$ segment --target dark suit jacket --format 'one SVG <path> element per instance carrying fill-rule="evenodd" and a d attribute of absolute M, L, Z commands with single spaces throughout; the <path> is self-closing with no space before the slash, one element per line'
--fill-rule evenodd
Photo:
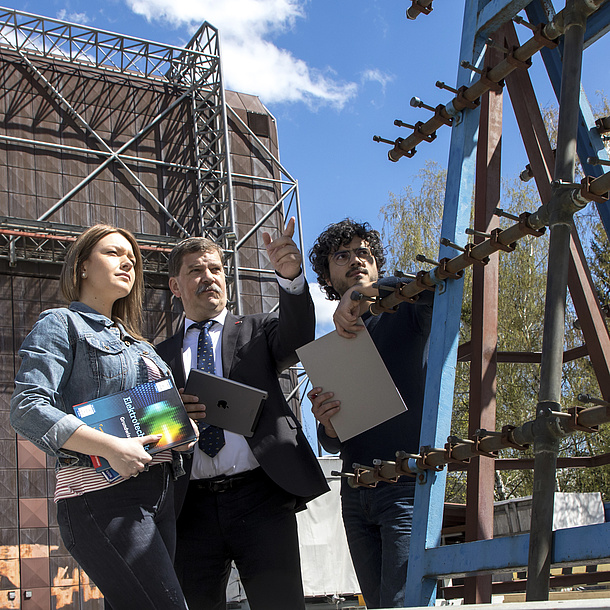
<path fill-rule="evenodd" d="M 224 377 L 265 390 L 268 396 L 253 436 L 246 439 L 255 457 L 267 475 L 282 488 L 297 497 L 298 506 L 329 490 L 326 480 L 299 423 L 285 400 L 277 377 L 281 372 L 298 361 L 295 349 L 313 340 L 315 335 L 315 320 L 313 304 L 307 288 L 302 295 L 292 295 L 280 289 L 280 302 L 279 313 L 244 315 L 236 316 L 228 312 L 222 334 L 222 360 Z M 171 368 L 178 388 L 185 386 L 182 356 L 182 345 L 184 329 L 183 323 L 177 333 L 156 347 L 158 352 Z"/>

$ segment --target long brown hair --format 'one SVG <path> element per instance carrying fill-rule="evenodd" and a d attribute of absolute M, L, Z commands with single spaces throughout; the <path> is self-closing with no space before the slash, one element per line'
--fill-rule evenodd
<path fill-rule="evenodd" d="M 122 323 L 126 330 L 136 338 L 142 340 L 141 330 L 144 287 L 142 255 L 138 244 L 132 233 L 124 229 L 102 224 L 97 224 L 84 231 L 70 247 L 66 255 L 60 278 L 60 287 L 65 298 L 70 302 L 79 300 L 80 296 L 82 265 L 89 257 L 95 245 L 106 236 L 113 233 L 117 233 L 127 239 L 131 246 L 135 257 L 134 267 L 135 277 L 132 289 L 128 295 L 114 302 L 111 317 L 113 321 Z"/>

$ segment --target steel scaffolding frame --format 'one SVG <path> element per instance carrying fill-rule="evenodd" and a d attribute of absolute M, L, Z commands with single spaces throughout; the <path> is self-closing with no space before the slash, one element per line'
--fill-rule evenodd
<path fill-rule="evenodd" d="M 600 537 L 608 539 L 608 524 L 552 533 L 548 518 L 551 514 L 557 453 L 550 449 L 554 442 L 545 431 L 552 426 L 559 402 L 555 395 L 555 376 L 547 375 L 551 360 L 557 364 L 560 375 L 563 352 L 563 317 L 553 342 L 548 341 L 546 315 L 540 392 L 534 444 L 535 462 L 535 483 L 531 534 L 493 540 L 489 534 L 489 501 L 478 505 L 479 536 L 489 538 L 446 547 L 439 547 L 445 488 L 446 472 L 428 471 L 416 493 L 406 605 L 433 605 L 436 593 L 437 576 L 479 576 L 528 566 L 527 601 L 548 599 L 550 563 L 572 565 L 578 561 L 589 563 L 608 556 L 608 550 L 595 541 Z M 463 245 L 465 230 L 469 223 L 470 200 L 476 172 L 479 189 L 494 191 L 489 184 L 498 178 L 493 161 L 488 158 L 482 162 L 484 169 L 481 176 L 474 170 L 477 151 L 485 158 L 487 144 L 491 150 L 498 137 L 497 126 L 488 127 L 486 122 L 492 122 L 490 103 L 485 106 L 485 123 L 478 120 L 483 111 L 478 104 L 465 107 L 455 117 L 451 142 L 442 234 L 448 238 L 449 245 L 443 246 L 440 256 L 451 253 L 451 244 Z M 442 446 L 450 431 L 458 331 L 462 296 L 462 283 L 447 281 L 443 294 L 437 297 L 434 309 L 421 444 L 432 447 Z M 539 0 L 467 0 L 464 15 L 461 57 L 474 72 L 462 71 L 458 90 L 465 96 L 469 87 L 476 87 L 477 74 L 482 74 L 480 82 L 495 91 L 482 64 L 487 39 L 525 8 L 532 24 L 545 24 L 553 13 L 550 3 Z M 551 283 L 547 290 L 547 304 L 560 297 L 562 280 L 565 271 L 564 294 L 567 284 L 568 250 L 561 253 L 554 249 L 549 252 L 549 276 Z M 575 14 L 582 20 L 583 4 L 575 0 L 568 0 L 565 15 L 566 30 L 573 36 Z M 598 8 L 596 38 L 609 28 L 608 5 L 599 10 L 600 2 L 591 2 L 589 7 Z M 560 235 L 569 246 L 570 230 L 566 233 L 564 219 L 558 224 L 553 210 L 550 221 L 551 235 Z M 484 472 L 471 471 L 478 479 L 471 495 L 478 496 L 480 486 L 487 480 L 493 490 L 493 466 Z M 471 603 L 480 592 L 489 601 L 491 580 L 482 577 L 471 590 Z M 566 103 L 562 96 L 560 107 L 560 130 L 562 117 L 578 111 L 578 101 Z M 590 139 L 589 150 L 601 151 L 600 138 L 590 129 L 581 128 L 581 141 L 586 130 Z M 555 169 L 555 178 L 573 183 L 573 176 Z M 561 80 L 561 68 L 558 74 L 548 70 L 554 85 L 559 91 Z M 581 54 L 570 47 L 569 62 L 573 64 L 581 59 Z M 560 65 L 566 61 L 553 46 L 544 51 L 557 57 Z M 585 117 L 591 113 L 583 95 L 579 109 Z M 554 183 L 553 200 L 549 204 L 558 207 L 557 192 L 561 185 Z M 482 192 L 482 203 L 488 206 L 495 196 L 492 191 L 487 202 Z M 578 157 L 585 159 L 590 156 L 581 146 Z M 484 225 L 489 222 L 489 211 L 483 208 Z M 478 524 L 469 524 L 472 541 Z M 548 401 L 558 404 L 550 416 Z M 515 66 L 517 49 L 513 48 L 511 55 Z M 477 140 L 478 128 L 486 141 Z M 572 70 L 568 83 L 574 86 Z M 592 174 L 597 177 L 601 172 L 598 167 Z M 553 312 L 561 307 L 553 304 Z M 608 212 L 600 209 L 603 218 Z"/>
<path fill-rule="evenodd" d="M 147 251 L 147 270 L 162 271 L 169 248 L 180 238 L 190 236 L 189 232 L 129 166 L 135 163 L 181 170 L 194 174 L 199 218 L 198 232 L 219 242 L 226 254 L 228 300 L 236 312 L 242 311 L 239 277 L 242 271 L 270 272 L 265 269 L 242 269 L 239 264 L 239 251 L 247 239 L 276 211 L 292 213 L 298 217 L 299 238 L 303 247 L 297 183 L 265 145 L 226 103 L 220 64 L 219 39 L 217 29 L 205 22 L 184 48 L 126 36 L 11 9 L 0 8 L 0 53 L 21 63 L 55 103 L 92 138 L 99 149 L 69 146 L 63 144 L 0 134 L 0 142 L 90 155 L 98 164 L 83 180 L 41 214 L 37 220 L 3 219 L 0 223 L 0 256 L 14 265 L 17 260 L 57 261 L 64 246 L 57 248 L 65 237 L 69 241 L 85 228 L 46 222 L 109 165 L 116 164 L 140 188 L 174 228 L 179 237 L 165 239 L 159 248 L 157 236 L 139 235 L 140 241 Z M 108 74 L 174 88 L 177 95 L 171 104 L 142 126 L 136 135 L 114 150 L 44 74 L 44 66 L 63 65 L 96 76 Z M 237 174 L 236 178 L 248 178 L 255 184 L 274 184 L 279 199 L 243 238 L 237 240 L 227 112 L 268 159 L 273 177 Z M 169 159 L 157 159 L 128 153 L 129 149 L 153 129 L 178 106 L 186 102 L 190 104 L 194 126 L 195 164 L 176 163 Z"/>
<path fill-rule="evenodd" d="M 580 407 L 561 410 L 561 363 L 573 355 L 563 352 L 566 291 L 569 286 L 586 344 L 575 350 L 589 354 L 605 401 L 583 396 L 582 400 L 607 407 L 610 366 L 610 338 L 573 222 L 573 215 L 593 200 L 606 230 L 610 235 L 610 211 L 607 206 L 610 177 L 602 168 L 609 160 L 600 133 L 607 126 L 596 122 L 580 85 L 582 51 L 610 29 L 610 2 L 606 0 L 567 0 L 565 9 L 556 15 L 550 0 L 466 0 L 460 55 L 461 70 L 456 89 L 440 83 L 436 85 L 457 95 L 450 103 L 432 108 L 413 98 L 412 105 L 434 111 L 433 119 L 411 126 L 413 134 L 392 141 L 374 137 L 395 147 L 388 154 L 391 161 L 414 156 L 417 143 L 434 141 L 436 129 L 449 124 L 452 128 L 440 253 L 434 269 L 418 273 L 418 281 L 400 288 L 400 293 L 381 299 L 379 310 L 394 306 L 428 287 L 438 288 L 433 315 L 423 414 L 420 455 L 397 454 L 396 462 L 384 462 L 364 470 L 361 485 L 409 472 L 417 476 L 405 606 L 434 605 L 438 578 L 467 577 L 462 591 L 467 604 L 491 600 L 491 574 L 528 568 L 527 601 L 548 600 L 551 563 L 563 566 L 595 564 L 608 558 L 609 523 L 552 532 L 553 501 L 559 439 L 569 433 L 566 423 L 569 413 L 584 414 Z M 489 257 L 500 250 L 510 252 L 525 232 L 539 235 L 548 225 L 551 234 L 548 268 L 540 388 L 534 421 L 495 433 L 495 367 L 497 360 L 497 268 Z M 503 460 L 495 460 L 499 448 L 533 446 L 534 485 L 530 534 L 493 539 L 493 474 Z M 497 208 L 499 200 L 502 99 L 504 81 L 507 86 L 542 203 L 536 212 L 516 218 Z M 474 262 L 472 339 L 467 348 L 471 362 L 470 439 L 462 441 L 450 435 L 462 294 L 462 272 Z M 468 510 L 466 514 L 466 543 L 440 547 L 447 463 L 463 463 L 474 457 L 468 468 Z M 559 102 L 557 153 L 553 154 L 527 71 L 536 52 L 540 51 Z M 520 45 L 511 20 L 528 28 L 534 35 Z M 587 176 L 580 184 L 573 184 L 576 153 Z M 414 16 L 431 8 L 432 0 L 413 0 Z M 502 215 L 518 223 L 503 231 L 497 225 Z M 475 228 L 468 228 L 473 190 L 475 194 Z M 515 443 L 513 434 L 527 430 L 525 436 Z M 582 423 L 572 430 L 595 430 Z M 522 9 L 527 13 L 529 23 L 517 15 Z M 465 243 L 464 234 L 474 235 L 473 243 Z M 504 361 L 521 361 L 519 353 Z M 609 410 L 599 423 L 608 423 Z"/>

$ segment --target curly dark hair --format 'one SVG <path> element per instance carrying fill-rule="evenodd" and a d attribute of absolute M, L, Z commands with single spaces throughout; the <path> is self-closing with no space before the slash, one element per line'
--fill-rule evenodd
<path fill-rule="evenodd" d="M 317 239 L 309 252 L 309 260 L 314 271 L 317 275 L 318 282 L 325 291 L 329 300 L 340 300 L 341 296 L 333 287 L 326 284 L 329 277 L 329 256 L 343 246 L 347 246 L 356 236 L 366 241 L 376 261 L 379 277 L 383 277 L 383 268 L 386 261 L 384 251 L 379 232 L 375 230 L 367 223 L 357 223 L 349 217 L 339 222 L 329 225 Z"/>

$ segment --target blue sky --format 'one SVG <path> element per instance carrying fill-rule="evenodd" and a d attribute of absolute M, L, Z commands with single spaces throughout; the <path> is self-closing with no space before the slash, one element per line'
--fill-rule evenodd
<path fill-rule="evenodd" d="M 409 22 L 404 15 L 411 0 L 107 0 L 98 3 L 87 0 L 3 0 L 3 6 L 172 45 L 184 45 L 205 19 L 220 30 L 225 83 L 228 88 L 258 95 L 278 121 L 281 163 L 299 182 L 304 238 L 307 249 L 325 226 L 349 215 L 381 229 L 380 208 L 388 202 L 390 192 L 399 194 L 404 186 L 415 183 L 416 175 L 428 159 L 446 166 L 450 134 L 449 128 L 440 129 L 436 141 L 420 145 L 414 158 L 392 163 L 387 160 L 388 145 L 373 143 L 374 134 L 393 140 L 410 132 L 392 125 L 396 117 L 408 123 L 429 119 L 430 111 L 411 108 L 408 101 L 415 95 L 432 107 L 448 102 L 453 95 L 434 86 L 437 79 L 453 86 L 457 79 L 464 0 L 435 0 L 432 13 Z M 585 52 L 582 82 L 592 104 L 599 102 L 596 91 L 609 92 L 607 60 L 610 44 L 606 36 Z M 503 173 L 506 178 L 515 178 L 527 163 L 511 113 L 509 99 L 505 96 Z M 541 107 L 556 103 L 538 56 L 530 70 Z M 330 316 L 333 308 L 313 291 L 318 303 L 319 334 L 332 330 Z M 529 31 L 519 25 L 517 29 L 522 41 L 529 37 Z M 315 276 L 308 270 L 309 282 L 315 282 Z M 565 3 L 553 1 L 558 11 Z"/>
<path fill-rule="evenodd" d="M 380 208 L 388 202 L 390 192 L 399 194 L 404 186 L 415 183 L 417 173 L 429 158 L 446 166 L 450 133 L 448 128 L 440 129 L 436 141 L 419 145 L 416 156 L 393 163 L 387 160 L 388 145 L 372 142 L 375 134 L 393 140 L 410 132 L 392 125 L 395 118 L 411 123 L 430 118 L 429 110 L 411 108 L 408 101 L 415 95 L 431 106 L 449 102 L 453 94 L 435 88 L 437 79 L 453 86 L 457 78 L 464 0 L 435 0 L 431 14 L 409 21 L 404 14 L 411 0 L 171 0 L 106 0 L 102 4 L 83 0 L 4 0 L 4 6 L 173 45 L 184 45 L 205 19 L 220 30 L 224 74 L 227 88 L 258 95 L 278 121 L 281 163 L 299 182 L 305 245 L 309 247 L 326 225 L 349 215 L 381 229 Z M 597 102 L 596 90 L 608 90 L 606 64 L 610 45 L 605 37 L 586 51 L 582 80 L 592 103 Z M 505 95 L 504 176 L 515 177 L 527 163 Z M 556 102 L 537 56 L 531 71 L 542 107 Z M 319 297 L 319 333 L 330 331 L 332 306 Z M 529 37 L 529 31 L 518 25 L 522 41 Z M 313 273 L 308 270 L 309 282 L 316 282 Z M 558 11 L 565 3 L 554 1 Z"/>

